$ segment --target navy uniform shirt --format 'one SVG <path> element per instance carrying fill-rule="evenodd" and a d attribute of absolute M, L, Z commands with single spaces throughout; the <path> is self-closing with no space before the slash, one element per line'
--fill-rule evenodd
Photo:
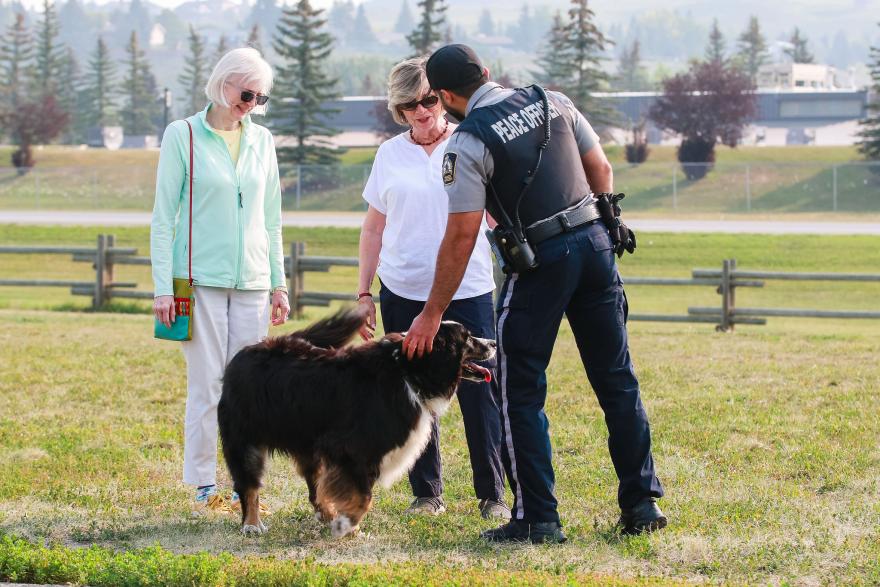
<path fill-rule="evenodd" d="M 485 209 L 486 191 L 487 183 L 494 173 L 494 162 L 489 149 L 475 136 L 469 133 L 457 132 L 450 137 L 445 153 L 454 153 L 452 168 L 443 168 L 444 185 L 449 199 L 449 213 L 480 211 Z M 569 98 L 558 92 L 548 92 L 570 109 L 573 115 L 573 128 L 579 151 L 582 156 L 599 143 L 599 137 L 585 118 L 574 106 Z M 511 96 L 515 90 L 505 88 L 493 82 L 487 82 L 478 89 L 469 100 L 464 114 L 469 114 L 473 109 L 497 103 Z"/>

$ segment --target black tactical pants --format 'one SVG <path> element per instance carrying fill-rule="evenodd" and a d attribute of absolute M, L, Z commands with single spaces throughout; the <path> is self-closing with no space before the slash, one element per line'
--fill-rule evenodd
<path fill-rule="evenodd" d="M 473 485 L 477 499 L 500 500 L 504 494 L 503 467 L 501 457 L 501 435 L 500 412 L 495 396 L 495 380 L 491 383 L 461 381 L 457 391 L 458 400 L 462 413 L 473 475 Z M 442 495 L 443 488 L 439 438 L 439 420 L 434 418 L 431 437 L 425 450 L 416 462 L 409 474 L 413 495 L 417 497 L 434 497 Z M 443 316 L 443 320 L 454 320 L 468 328 L 473 335 L 481 338 L 494 339 L 495 335 L 492 296 L 490 292 L 480 296 L 453 301 Z M 382 284 L 380 292 L 380 309 L 385 332 L 401 332 L 407 330 L 424 306 L 424 302 L 407 299 L 397 295 Z M 495 359 L 482 365 L 491 369 L 495 367 Z"/>
<path fill-rule="evenodd" d="M 609 433 L 609 447 L 612 461 L 619 480 L 618 499 L 621 508 L 631 507 L 644 496 L 662 497 L 663 490 L 654 470 L 648 419 L 640 398 L 639 386 L 629 354 L 626 327 L 627 303 L 607 232 L 602 223 L 594 223 L 557 236 L 539 244 L 537 250 L 540 266 L 533 272 L 509 275 L 498 298 L 498 381 L 502 398 L 503 436 L 505 462 L 514 495 L 513 518 L 531 522 L 559 521 L 547 417 L 544 408 L 547 391 L 545 374 L 563 314 L 568 317 L 589 380 L 603 410 Z"/>

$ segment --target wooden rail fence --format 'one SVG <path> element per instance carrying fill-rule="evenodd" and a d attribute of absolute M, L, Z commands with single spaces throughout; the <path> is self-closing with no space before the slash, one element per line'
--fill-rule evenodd
<path fill-rule="evenodd" d="M 767 317 L 798 317 L 852 319 L 880 319 L 880 311 L 865 311 L 820 309 L 762 308 L 736 307 L 736 292 L 740 287 L 762 288 L 767 280 L 880 282 L 880 274 L 800 273 L 737 270 L 735 259 L 723 260 L 721 269 L 694 269 L 690 278 L 626 277 L 627 285 L 674 286 L 713 286 L 721 297 L 721 307 L 689 307 L 687 315 L 659 314 L 629 314 L 629 320 L 644 321 L 712 323 L 720 331 L 730 331 L 738 324 L 764 325 Z M 75 262 L 92 262 L 95 278 L 89 281 L 67 280 L 0 279 L 0 286 L 69 287 L 71 294 L 91 297 L 93 308 L 99 310 L 112 299 L 153 299 L 152 291 L 138 291 L 136 283 L 115 281 L 115 266 L 120 265 L 151 265 L 150 258 L 137 255 L 137 248 L 116 247 L 114 235 L 98 235 L 95 248 L 62 246 L 0 246 L 0 254 L 70 254 Z M 355 301 L 352 292 L 329 292 L 309 291 L 305 289 L 305 272 L 327 272 L 333 267 L 358 267 L 358 259 L 353 257 L 321 256 L 307 256 L 304 242 L 295 242 L 290 244 L 290 254 L 284 259 L 292 312 L 300 314 L 305 306 L 327 306 L 334 301 Z"/>

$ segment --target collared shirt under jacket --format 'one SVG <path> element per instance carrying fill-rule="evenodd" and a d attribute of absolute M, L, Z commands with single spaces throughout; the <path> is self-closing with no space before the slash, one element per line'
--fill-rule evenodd
<path fill-rule="evenodd" d="M 280 182 L 274 140 L 268 129 L 251 122 L 249 115 L 243 119 L 239 160 L 234 164 L 224 140 L 211 128 L 206 119 L 210 103 L 205 110 L 188 118 L 193 129 L 194 151 L 192 275 L 196 285 L 252 290 L 271 289 L 285 284 L 283 261 Z M 185 120 L 179 120 L 170 124 L 164 133 L 158 166 L 156 192 L 151 227 L 151 256 L 155 295 L 172 295 L 172 277 L 186 278 L 188 273 L 189 170 L 189 133 Z"/>

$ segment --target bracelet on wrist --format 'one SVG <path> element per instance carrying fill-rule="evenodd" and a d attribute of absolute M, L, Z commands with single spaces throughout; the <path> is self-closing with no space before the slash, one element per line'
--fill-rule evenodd
<path fill-rule="evenodd" d="M 371 292 L 361 292 L 357 294 L 357 296 L 356 300 L 360 302 L 360 299 L 364 297 L 368 297 L 372 298 L 373 296 Z"/>

